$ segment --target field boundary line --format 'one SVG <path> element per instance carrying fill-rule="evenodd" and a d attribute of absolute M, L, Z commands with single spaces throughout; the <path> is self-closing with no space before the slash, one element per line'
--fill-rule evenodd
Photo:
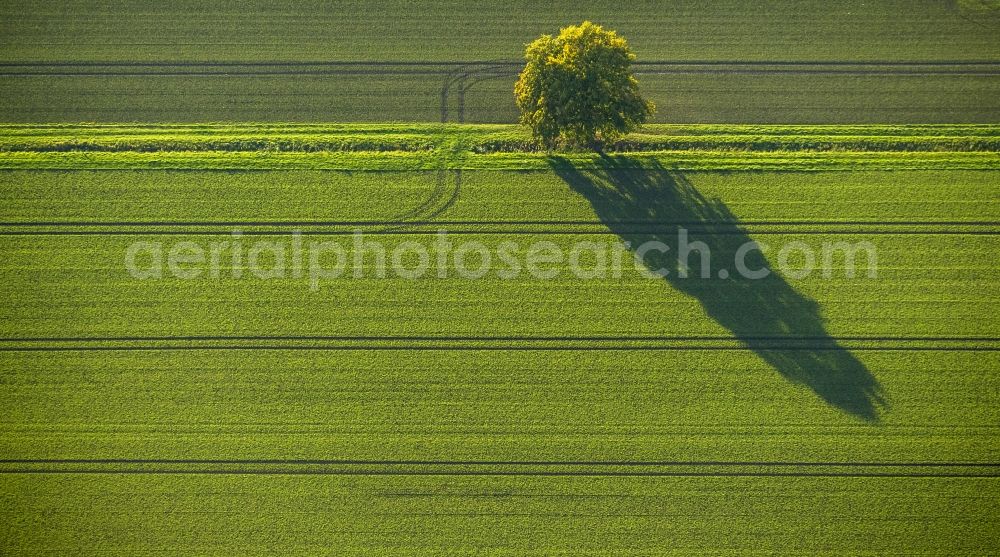
<path fill-rule="evenodd" d="M 216 68 L 227 69 L 252 68 L 297 68 L 289 71 L 303 71 L 302 68 L 327 68 L 331 71 L 372 71 L 379 72 L 395 68 L 429 68 L 443 75 L 453 75 L 468 71 L 473 72 L 498 68 L 522 68 L 525 61 L 512 59 L 506 60 L 491 60 L 445 61 L 424 60 L 406 61 L 255 61 L 206 62 L 178 61 L 132 62 L 110 61 L 66 62 L 27 61 L 21 62 L 0 62 L 0 68 L 153 68 Z M 754 61 L 738 60 L 678 60 L 661 59 L 636 61 L 631 65 L 640 73 L 652 68 L 670 67 L 675 68 L 786 68 L 793 70 L 800 68 L 855 68 L 859 70 L 888 73 L 911 70 L 915 68 L 975 68 L 992 73 L 1000 72 L 1000 60 L 947 60 L 925 61 L 851 60 L 758 60 Z M 0 72 L 0 75 L 51 75 L 44 72 L 30 73 L 22 72 L 16 73 Z M 239 75 L 238 71 L 219 72 L 220 75 Z M 83 75 L 64 70 L 57 75 Z M 160 75 L 155 72 L 146 75 Z"/>
<path fill-rule="evenodd" d="M 373 341 L 456 341 L 610 341 L 621 340 L 644 341 L 684 341 L 775 340 L 797 340 L 802 341 L 831 339 L 837 341 L 933 341 L 964 342 L 973 341 L 1000 342 L 1000 337 L 990 336 L 877 336 L 857 335 L 835 336 L 798 336 L 750 335 L 741 337 L 718 335 L 639 335 L 633 336 L 611 335 L 460 335 L 398 335 L 394 336 L 312 335 L 183 335 L 179 336 L 61 337 L 1 337 L 0 342 L 96 342 L 119 341 L 193 341 L 216 340 L 350 340 Z"/>
<path fill-rule="evenodd" d="M 970 351 L 983 352 L 1000 351 L 1000 338 L 973 336 L 957 337 L 847 336 L 833 337 L 713 336 L 633 337 L 608 335 L 572 336 L 392 336 L 290 336 L 254 336 L 58 337 L 8 338 L 0 339 L 0 352 L 137 351 L 259 350 L 274 351 L 288 350 L 345 351 L 749 351 L 838 351 L 846 349 L 857 351 Z"/>
<path fill-rule="evenodd" d="M 757 462 L 610 462 L 496 461 L 370 460 L 238 460 L 208 459 L 204 460 L 136 459 L 11 459 L 0 461 L 0 474 L 146 474 L 315 475 L 364 476 L 568 476 L 605 477 L 860 477 L 913 478 L 1000 478 L 1000 465 L 993 463 L 887 463 Z"/>
<path fill-rule="evenodd" d="M 394 220 L 294 221 L 64 221 L 0 222 L 0 226 L 81 226 L 283 226 L 374 226 L 404 224 L 411 226 L 500 225 L 629 225 L 694 226 L 708 227 L 715 226 L 751 226 L 774 225 L 792 226 L 861 225 L 896 226 L 1000 226 L 1000 221 L 847 221 L 825 220 L 777 220 L 711 221 L 594 220 L 437 220 L 403 221 Z"/>
<path fill-rule="evenodd" d="M 568 476 L 609 477 L 876 477 L 899 478 L 1000 478 L 1000 462 L 894 462 L 694 461 L 667 460 L 657 461 L 555 461 L 533 460 L 328 459 L 134 459 L 81 458 L 77 459 L 0 459 L 0 474 L 167 474 L 298 475 L 383 476 Z"/>
<path fill-rule="evenodd" d="M 645 461 L 625 460 L 621 461 L 601 460 L 550 461 L 546 460 L 488 460 L 360 459 L 207 459 L 119 458 L 27 458 L 23 459 L 0 459 L 0 465 L 21 464 L 48 464 L 52 463 L 67 464 L 282 464 L 305 465 L 369 465 L 384 466 L 407 465 L 486 466 L 617 466 L 640 467 L 663 466 L 743 466 L 860 467 L 1000 467 L 1000 462 L 935 462 L 927 461 L 905 462 L 877 461 L 833 461 L 829 462 L 815 461 L 713 461 L 653 460 Z"/>
<path fill-rule="evenodd" d="M 6 469 L 0 471 L 0 475 L 28 475 L 33 474 L 66 475 L 97 474 L 112 475 L 274 475 L 285 476 L 308 475 L 347 476 L 522 476 L 549 477 L 644 477 L 648 478 L 663 477 L 797 477 L 830 478 L 964 478 L 999 479 L 1000 474 L 950 473 L 910 473 L 844 472 L 815 473 L 801 472 L 735 472 L 731 473 L 703 472 L 576 472 L 563 471 L 546 472 L 522 471 L 500 472 L 460 471 L 376 471 L 372 470 L 354 471 L 229 470 L 112 470 Z"/>
<path fill-rule="evenodd" d="M 790 352 L 797 351 L 820 352 L 826 351 L 837 352 L 848 350 L 855 352 L 999 352 L 1000 347 L 944 346 L 904 346 L 888 347 L 866 346 L 836 346 L 767 347 L 676 346 L 599 346 L 553 345 L 534 346 L 512 345 L 501 346 L 491 345 L 392 345 L 380 346 L 336 345 L 327 346 L 305 345 L 219 345 L 197 346 L 62 346 L 0 347 L 0 352 L 140 352 L 163 351 L 385 351 L 431 351 L 452 352 L 475 351 L 557 351 L 565 352 L 630 351 L 669 351 L 744 352 L 751 351 Z"/>
<path fill-rule="evenodd" d="M 935 236 L 941 235 L 992 236 L 1000 235 L 1000 230 L 916 230 L 912 231 L 861 229 L 849 230 L 754 230 L 752 226 L 740 229 L 726 230 L 690 230 L 690 232 L 705 236 L 744 235 L 748 233 L 756 235 L 808 235 L 812 236 L 833 235 L 910 235 L 920 235 Z M 139 231 L 117 230 L 68 230 L 22 231 L 0 231 L 0 236 L 113 236 L 158 235 L 169 236 L 224 236 L 232 234 L 232 230 L 207 231 L 203 230 L 143 230 Z M 597 236 L 616 235 L 608 230 L 489 230 L 473 229 L 449 230 L 445 229 L 448 235 L 458 236 L 463 235 L 521 235 L 525 236 L 560 235 L 584 235 Z M 434 235 L 438 231 L 416 230 L 405 230 L 406 222 L 388 225 L 388 229 L 361 231 L 368 236 L 390 235 L 416 236 L 423 235 Z M 297 232 L 303 236 L 348 236 L 356 234 L 356 230 L 303 230 Z M 289 231 L 267 230 L 240 230 L 243 236 L 286 236 Z M 656 228 L 629 230 L 630 233 L 658 233 L 664 230 Z"/>

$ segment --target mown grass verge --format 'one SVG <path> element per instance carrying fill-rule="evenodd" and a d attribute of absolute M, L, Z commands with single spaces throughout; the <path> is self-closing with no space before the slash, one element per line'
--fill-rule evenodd
<path fill-rule="evenodd" d="M 340 170 L 549 169 L 554 155 L 581 167 L 603 167 L 607 155 L 626 154 L 673 169 L 790 170 L 885 169 L 992 169 L 1000 167 L 1000 125 L 912 126 L 776 126 L 657 125 L 608 146 L 605 152 L 546 153 L 535 147 L 525 129 L 509 125 L 268 125 L 264 124 L 132 125 L 9 125 L 0 127 L 0 169 L 129 169 L 287 170 L 292 169 Z"/>
<path fill-rule="evenodd" d="M 253 152 L 343 152 L 424 151 L 436 149 L 482 154 L 541 151 L 524 128 L 511 125 L 323 125 L 209 124 L 187 125 L 8 125 L 0 128 L 0 152 Z M 703 151 L 769 152 L 780 151 L 808 152 L 847 151 L 1000 151 L 1000 126 L 991 125 L 805 126 L 650 125 L 641 132 L 605 146 L 608 152 Z"/>
<path fill-rule="evenodd" d="M 152 169 L 243 171 L 268 170 L 430 170 L 441 169 L 550 170 L 554 156 L 544 153 L 497 153 L 482 155 L 467 153 L 389 151 L 385 152 L 323 152 L 319 153 L 250 151 L 246 152 L 198 151 L 142 152 L 15 152 L 0 154 L 0 170 L 63 170 Z M 941 170 L 990 170 L 1000 168 L 1000 152 L 800 152 L 786 151 L 742 153 L 727 151 L 653 151 L 631 156 L 634 161 L 656 162 L 664 168 L 682 170 Z M 581 168 L 600 168 L 606 164 L 602 155 L 590 152 L 555 156 Z"/>

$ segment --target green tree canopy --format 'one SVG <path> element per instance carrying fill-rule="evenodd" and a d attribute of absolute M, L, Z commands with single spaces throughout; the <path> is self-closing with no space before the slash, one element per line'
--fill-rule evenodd
<path fill-rule="evenodd" d="M 623 36 L 586 20 L 580 25 L 563 28 L 557 37 L 544 35 L 528 45 L 526 52 L 527 63 L 515 87 L 516 102 L 521 111 L 521 121 L 530 127 L 536 139 L 549 149 L 562 145 L 570 147 L 592 146 L 604 141 L 612 141 L 636 129 L 654 113 L 655 105 L 640 95 L 638 84 L 630 69 L 635 57 Z"/>

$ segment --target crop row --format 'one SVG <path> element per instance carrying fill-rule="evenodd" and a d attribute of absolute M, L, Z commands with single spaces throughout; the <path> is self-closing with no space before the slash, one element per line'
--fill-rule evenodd
<path fill-rule="evenodd" d="M 898 1 L 837 6 L 821 0 L 775 2 L 766 9 L 733 2 L 718 4 L 689 3 L 667 11 L 656 1 L 630 5 L 628 9 L 596 0 L 555 0 L 543 10 L 516 10 L 501 1 L 480 2 L 475 10 L 457 9 L 453 2 L 428 1 L 401 26 L 400 15 L 410 13 L 412 5 L 404 0 L 350 1 L 335 5 L 279 0 L 254 10 L 242 10 L 238 5 L 200 6 L 163 3 L 152 8 L 124 2 L 117 10 L 96 11 L 83 4 L 57 9 L 13 3 L 2 7 L 0 20 L 6 39 L 0 50 L 3 59 L 11 62 L 216 63 L 402 60 L 444 61 L 518 59 L 526 42 L 585 16 L 619 31 L 629 40 L 642 60 L 938 61 L 983 60 L 997 44 L 986 2 L 916 3 Z"/>
<path fill-rule="evenodd" d="M 100 152 L 70 151 L 66 152 L 9 152 L 0 157 L 0 170 L 64 170 L 159 169 L 244 171 L 267 170 L 431 170 L 442 169 L 549 170 L 556 164 L 568 164 L 587 169 L 603 168 L 607 163 L 601 156 L 593 154 L 572 154 L 556 158 L 544 153 L 496 153 L 479 155 L 458 152 L 442 155 L 422 152 L 326 152 L 318 153 L 257 151 L 207 152 L 190 151 L 172 152 Z M 719 151 L 661 151 L 636 154 L 629 159 L 645 164 L 654 162 L 663 168 L 685 170 L 770 170 L 781 171 L 844 170 L 995 170 L 1000 164 L 1000 152 L 816 152 L 773 151 L 755 152 Z"/>
<path fill-rule="evenodd" d="M 297 253 L 291 234 L 237 238 L 231 235 L 5 236 L 0 239 L 4 258 L 0 265 L 0 294 L 10 302 L 2 308 L 1 330 L 6 337 L 276 334 L 397 335 L 539 334 L 578 335 L 780 335 L 786 330 L 805 336 L 824 334 L 824 322 L 832 335 L 912 335 L 989 336 L 995 333 L 994 318 L 1000 297 L 994 260 L 995 238 L 982 235 L 817 235 L 775 234 L 757 239 L 765 244 L 767 262 L 752 250 L 744 260 L 751 270 L 773 269 L 766 280 L 735 279 L 737 251 L 750 237 L 692 232 L 688 240 L 707 244 L 710 278 L 701 278 L 701 257 L 690 255 L 691 275 L 680 279 L 677 259 L 655 253 L 645 261 L 669 272 L 667 279 L 645 277 L 633 268 L 632 255 L 621 247 L 622 238 L 613 234 L 453 234 L 450 238 L 435 234 L 344 236 L 306 236 Z M 818 266 L 830 242 L 870 243 L 854 257 L 857 274 L 849 279 L 842 253 L 832 250 L 829 279 L 817 266 L 806 278 L 784 280 L 809 267 L 804 251 L 811 251 Z M 679 248 L 680 234 L 669 230 L 655 233 L 640 232 L 625 238 L 663 241 L 673 255 Z M 201 252 L 199 263 L 174 272 L 169 255 L 181 241 L 184 253 Z M 784 263 L 778 257 L 787 245 L 796 245 Z M 577 270 L 568 263 L 574 250 L 579 250 Z M 257 252 L 255 269 L 249 269 L 251 248 Z M 716 276 L 723 268 L 733 275 L 727 281 Z M 545 264 L 537 254 L 553 252 Z M 425 265 L 420 264 L 419 251 L 427 253 Z M 576 272 L 595 273 L 585 280 Z"/>
<path fill-rule="evenodd" d="M 515 123 L 519 115 L 512 95 L 515 74 L 473 84 L 464 94 L 460 107 L 457 93 L 443 98 L 445 75 L 401 75 L 372 68 L 363 75 L 278 71 L 276 76 L 255 73 L 143 75 L 149 68 L 125 68 L 89 76 L 86 69 L 37 74 L 28 67 L 27 73 L 0 76 L 0 96 L 7 100 L 0 108 L 0 122 L 427 122 L 456 121 L 490 123 Z M 658 105 L 655 123 L 723 123 L 880 124 L 887 122 L 918 123 L 996 123 L 1000 82 L 992 72 L 966 72 L 958 65 L 947 74 L 886 72 L 825 74 L 814 69 L 777 73 L 725 70 L 640 76 L 641 90 Z"/>
<path fill-rule="evenodd" d="M 224 173 L 208 171 L 131 170 L 62 172 L 29 170 L 0 172 L 0 223 L 118 222 L 151 223 L 189 222 L 220 223 L 284 222 L 289 223 L 359 223 L 353 228 L 372 229 L 370 223 L 420 220 L 443 206 L 454 194 L 455 176 L 434 171 L 414 172 L 283 171 L 247 173 Z M 727 206 L 734 222 L 866 222 L 870 223 L 929 222 L 979 222 L 996 220 L 1000 176 L 994 171 L 941 171 L 769 172 L 659 172 L 661 194 L 671 196 L 688 187 Z M 560 223 L 602 223 L 590 201 L 551 171 L 464 171 L 457 196 L 437 220 L 466 228 L 474 223 L 536 223 L 550 231 Z M 605 172 L 583 172 L 585 176 L 613 188 Z M 632 220 L 657 223 L 657 216 L 637 213 Z"/>
<path fill-rule="evenodd" d="M 153 551 L 217 555 L 271 550 L 288 555 L 309 555 L 333 546 L 342 555 L 370 555 L 375 551 L 403 555 L 445 554 L 449 552 L 515 556 L 527 553 L 558 555 L 689 555 L 693 554 L 744 555 L 793 551 L 811 554 L 840 553 L 875 555 L 897 552 L 903 539 L 906 549 L 930 554 L 991 552 L 996 524 L 996 479 L 860 478 L 694 478 L 435 476 L 171 475 L 26 475 L 5 477 L 0 495 L 19 512 L 11 517 L 7 547 L 43 547 L 63 553 L 82 547 L 116 553 Z"/>
<path fill-rule="evenodd" d="M 752 350 L 397 350 L 247 350 L 71 350 L 55 352 L 0 351 L 0 366 L 7 370 L 0 391 L 0 448 L 7 459 L 278 459 L 369 461 L 648 462 L 989 463 L 1000 458 L 995 428 L 998 419 L 1000 351 L 858 351 L 854 353 L 869 378 L 870 396 L 879 396 L 877 424 L 866 422 L 823 399 L 836 391 L 861 398 L 864 376 L 835 376 L 819 387 L 785 376 Z M 823 357 L 820 349 L 807 357 Z"/>

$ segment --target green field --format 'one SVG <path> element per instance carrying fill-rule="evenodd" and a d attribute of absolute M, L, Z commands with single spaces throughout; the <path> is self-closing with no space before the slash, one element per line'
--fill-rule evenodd
<path fill-rule="evenodd" d="M 987 1 L 890 0 L 877 3 L 851 0 L 832 5 L 818 0 L 772 2 L 765 7 L 727 0 L 708 6 L 695 0 L 682 0 L 667 4 L 651 1 L 631 2 L 628 10 L 596 0 L 551 2 L 544 10 L 525 9 L 529 3 L 481 2 L 474 10 L 457 1 L 428 2 L 418 11 L 402 0 L 367 2 L 356 0 L 337 3 L 278 1 L 248 9 L 244 3 L 231 0 L 208 6 L 191 1 L 152 5 L 133 0 L 114 0 L 98 5 L 84 1 L 69 1 L 53 7 L 13 1 L 3 4 L 3 57 L 13 61 L 50 62 L 132 61 L 159 62 L 353 61 L 488 60 L 520 58 L 524 44 L 571 21 L 590 18 L 622 31 L 641 58 L 686 60 L 899 61 L 991 61 L 996 39 L 989 26 L 998 20 Z"/>
<path fill-rule="evenodd" d="M 995 254 L 1000 202 L 996 126 L 652 126 L 609 155 L 526 153 L 523 132 L 510 126 L 232 125 L 184 126 L 7 126 L 0 134 L 2 279 L 0 447 L 8 549 L 78 550 L 310 553 L 331 546 L 343 553 L 541 552 L 569 554 L 786 552 L 879 554 L 899 551 L 898 538 L 918 553 L 991 552 L 997 520 L 996 462 L 1000 459 L 997 318 L 1000 302 Z M 643 276 L 633 269 L 619 276 L 584 280 L 559 263 L 554 277 L 411 278 L 344 275 L 311 283 L 309 275 L 259 280 L 225 257 L 217 278 L 138 280 L 123 268 L 133 242 L 212 244 L 240 232 L 242 241 L 342 242 L 353 260 L 356 230 L 392 249 L 404 242 L 432 247 L 439 232 L 492 249 L 544 239 L 568 252 L 577 242 L 675 241 L 679 224 L 711 247 L 713 270 L 748 239 L 771 244 L 869 241 L 878 251 L 878 278 L 775 275 L 762 281 Z M 360 255 L 363 271 L 374 273 L 375 255 Z"/>
<path fill-rule="evenodd" d="M 707 3 L 693 0 L 630 3 L 627 10 L 600 0 L 550 2 L 541 10 L 529 3 L 479 2 L 470 10 L 461 2 L 422 2 L 419 9 L 399 0 L 327 3 L 282 1 L 248 7 L 242 2 L 152 4 L 134 1 L 65 2 L 53 7 L 6 1 L 0 8 L 0 112 L 0 122 L 186 122 L 199 121 L 346 122 L 516 121 L 511 85 L 525 44 L 539 35 L 588 17 L 628 36 L 642 64 L 637 68 L 643 88 L 660 108 L 656 121 L 668 123 L 995 123 L 1000 115 L 997 45 L 1000 11 L 981 0 L 779 1 L 762 6 L 735 0 Z"/>
<path fill-rule="evenodd" d="M 0 391 L 0 555 L 994 555 L 1000 551 L 1000 297 L 1000 4 L 995 0 L 557 2 L 163 2 L 86 0 L 57 3 L 0 2 Z M 518 124 L 512 91 L 526 42 L 587 18 L 619 31 L 636 51 L 641 88 L 659 107 L 653 123 L 599 151 L 544 152 Z M 769 274 L 753 280 L 733 270 L 741 262 Z M 711 254 L 680 256 L 681 246 L 696 243 Z"/>
<path fill-rule="evenodd" d="M 511 555 L 548 552 L 591 555 L 724 554 L 784 553 L 877 555 L 900 552 L 899 546 L 948 548 L 940 553 L 990 553 L 996 521 L 992 479 L 702 477 L 690 478 L 474 476 L 256 476 L 250 475 L 62 476 L 46 475 L 27 483 L 21 476 L 10 483 L 17 492 L 34 494 L 16 502 L 33 516 L 50 516 L 46 524 L 59 526 L 46 532 L 22 515 L 13 519 L 19 534 L 7 539 L 24 546 L 43 545 L 68 554 L 81 546 L 115 553 L 184 547 L 200 554 L 275 553 L 310 555 L 331 550 L 348 555 L 392 554 L 411 555 L 442 554 L 445 547 L 457 553 Z M 210 515 L 179 511 L 185 508 L 209 508 L 219 511 Z M 120 512 L 124 506 L 144 509 L 135 514 Z M 65 492 L 77 494 L 80 499 L 66 503 Z"/>

